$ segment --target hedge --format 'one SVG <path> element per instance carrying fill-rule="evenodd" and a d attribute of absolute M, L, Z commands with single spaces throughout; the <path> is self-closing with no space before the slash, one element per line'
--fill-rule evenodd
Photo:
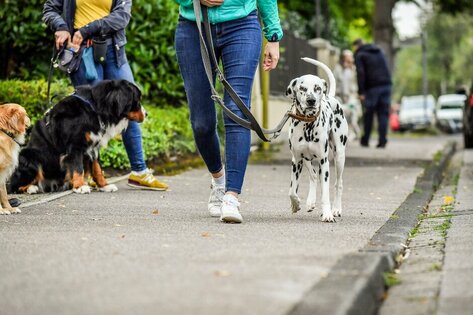
<path fill-rule="evenodd" d="M 133 0 L 132 17 L 126 30 L 128 42 L 126 47 L 127 55 L 134 73 L 135 81 L 143 87 L 144 97 L 150 105 L 160 106 L 164 104 L 179 106 L 185 101 L 185 95 L 182 80 L 180 76 L 174 49 L 174 34 L 178 18 L 178 6 L 174 0 Z M 2 27 L 0 29 L 0 79 L 13 79 L 32 80 L 43 79 L 47 77 L 54 39 L 52 31 L 41 22 L 44 0 L 8 0 L 0 6 L 0 19 Z"/>
<path fill-rule="evenodd" d="M 178 108 L 166 105 L 158 108 L 144 104 L 148 112 L 148 117 L 142 125 L 143 144 L 146 160 L 150 161 L 155 160 L 165 159 L 171 156 L 180 155 L 185 155 L 196 152 L 195 144 L 193 140 L 192 132 L 190 124 L 188 120 L 188 108 L 183 106 Z M 48 105 L 46 100 L 47 82 L 43 80 L 33 81 L 27 81 L 12 80 L 8 81 L 0 81 L 0 103 L 13 102 L 20 104 L 25 107 L 33 123 L 42 116 Z M 101 155 L 102 165 L 105 167 L 111 167 L 120 169 L 129 168 L 129 162 L 122 142 L 118 136 L 117 138 L 110 141 L 108 148 L 102 150 Z M 52 95 L 57 94 L 63 96 L 73 92 L 69 82 L 65 80 L 56 82 L 52 86 Z"/>

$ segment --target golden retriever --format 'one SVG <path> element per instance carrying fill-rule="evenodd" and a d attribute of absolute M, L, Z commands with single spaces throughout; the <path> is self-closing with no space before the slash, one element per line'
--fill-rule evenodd
<path fill-rule="evenodd" d="M 11 207 L 7 197 L 6 182 L 11 175 L 18 164 L 18 158 L 20 147 L 24 142 L 26 130 L 30 124 L 30 120 L 24 108 L 17 104 L 4 104 L 0 106 L 0 215 L 5 214 L 21 213 L 20 209 Z"/>

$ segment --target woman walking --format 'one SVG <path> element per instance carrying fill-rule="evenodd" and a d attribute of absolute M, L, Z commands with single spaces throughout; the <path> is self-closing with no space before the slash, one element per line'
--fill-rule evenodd
<path fill-rule="evenodd" d="M 239 210 L 238 196 L 241 192 L 249 155 L 251 135 L 249 130 L 240 126 L 224 115 L 225 135 L 225 168 L 220 153 L 220 141 L 217 134 L 217 120 L 214 102 L 211 97 L 211 88 L 206 76 L 199 45 L 199 35 L 194 13 L 192 0 L 175 0 L 180 6 L 180 14 L 175 36 L 176 53 L 180 69 L 184 82 L 190 113 L 190 119 L 196 144 L 212 178 L 211 191 L 207 209 L 212 217 L 220 217 L 221 221 L 229 223 L 242 223 L 242 217 Z M 262 43 L 262 32 L 257 11 L 262 19 L 264 36 L 268 40 L 264 52 L 263 70 L 268 71 L 276 67 L 279 57 L 279 42 L 283 35 L 279 20 L 276 0 L 200 0 L 201 5 L 207 6 L 213 41 L 213 46 L 217 59 L 222 63 L 225 77 L 248 108 L 250 107 L 252 84 L 259 61 Z M 244 116 L 230 96 L 225 92 L 224 102 L 234 113 L 243 118 Z"/>

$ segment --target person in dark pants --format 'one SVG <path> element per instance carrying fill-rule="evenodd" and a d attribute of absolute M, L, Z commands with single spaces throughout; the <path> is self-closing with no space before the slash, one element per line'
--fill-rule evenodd
<path fill-rule="evenodd" d="M 392 84 L 390 71 L 383 51 L 377 46 L 373 44 L 365 44 L 362 39 L 358 39 L 353 42 L 353 48 L 355 52 L 355 61 L 357 72 L 358 90 L 359 98 L 363 105 L 363 113 L 364 133 L 360 142 L 361 146 L 365 147 L 369 147 L 369 140 L 372 128 L 374 115 L 377 113 L 379 138 L 377 148 L 384 148 L 387 143 L 387 135 Z"/>

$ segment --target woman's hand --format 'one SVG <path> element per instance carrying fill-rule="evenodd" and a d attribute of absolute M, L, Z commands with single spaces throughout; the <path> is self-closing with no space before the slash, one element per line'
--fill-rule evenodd
<path fill-rule="evenodd" d="M 65 41 L 70 41 L 70 33 L 67 31 L 56 31 L 55 33 L 55 37 L 56 49 L 58 50 L 63 46 Z"/>
<path fill-rule="evenodd" d="M 279 42 L 267 42 L 264 52 L 263 69 L 263 70 L 268 71 L 275 69 L 278 63 L 280 55 L 279 54 Z"/>
<path fill-rule="evenodd" d="M 200 0 L 200 3 L 208 7 L 212 7 L 219 6 L 223 4 L 224 0 Z"/>
<path fill-rule="evenodd" d="M 74 34 L 72 42 L 75 46 L 80 46 L 82 43 L 84 39 L 83 38 L 82 33 L 81 35 L 80 31 L 76 31 Z"/>

